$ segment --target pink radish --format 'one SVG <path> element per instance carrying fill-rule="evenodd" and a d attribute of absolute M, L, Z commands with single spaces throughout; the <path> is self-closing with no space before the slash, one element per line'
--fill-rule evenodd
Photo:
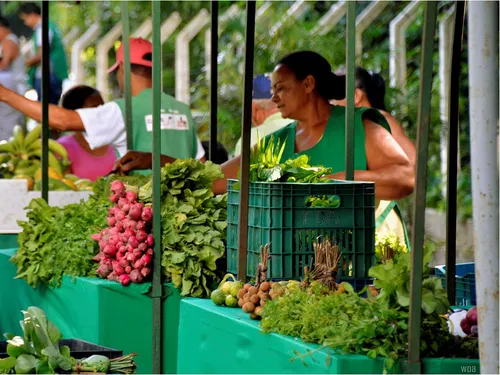
<path fill-rule="evenodd" d="M 128 275 L 129 274 L 132 272 L 132 268 L 131 266 L 127 266 L 125 269 L 125 271 Z"/>
<path fill-rule="evenodd" d="M 131 229 L 127 229 L 124 233 L 125 238 L 126 236 L 127 242 L 128 240 L 131 236 L 135 236 L 136 235 L 135 231 Z"/>
<path fill-rule="evenodd" d="M 124 268 L 127 268 L 125 267 L 129 266 L 129 262 L 124 258 L 123 258 L 119 261 L 119 265 Z"/>
<path fill-rule="evenodd" d="M 126 218 L 126 214 L 121 210 L 115 213 L 115 217 L 117 221 L 122 221 Z"/>
<path fill-rule="evenodd" d="M 100 261 L 102 257 L 102 253 L 98 253 L 93 259 L 94 261 L 98 262 Z"/>
<path fill-rule="evenodd" d="M 114 268 L 115 273 L 119 276 L 125 273 L 125 272 L 124 268 L 118 265 L 118 266 Z"/>
<path fill-rule="evenodd" d="M 148 235 L 147 238 L 146 242 L 148 246 L 149 247 L 153 247 L 154 243 L 154 237 L 152 235 Z"/>
<path fill-rule="evenodd" d="M 151 270 L 150 268 L 146 267 L 145 267 L 141 269 L 141 273 L 144 278 L 148 276 L 150 274 Z"/>
<path fill-rule="evenodd" d="M 150 222 L 152 219 L 152 211 L 150 207 L 145 207 L 142 211 L 141 218 L 146 222 Z"/>
<path fill-rule="evenodd" d="M 134 249 L 138 247 L 139 243 L 136 237 L 137 236 L 130 236 L 128 240 L 128 242 Z"/>
<path fill-rule="evenodd" d="M 134 203 L 136 201 L 136 197 L 137 198 L 135 193 L 130 191 L 128 192 L 127 192 L 125 196 L 127 200 L 131 203 Z"/>
<path fill-rule="evenodd" d="M 151 256 L 147 254 L 146 254 L 141 257 L 141 260 L 145 266 L 148 266 L 151 262 Z"/>
<path fill-rule="evenodd" d="M 128 204 L 128 201 L 124 198 L 120 198 L 118 202 L 118 207 L 121 209 L 123 209 L 123 206 L 126 204 Z"/>
<path fill-rule="evenodd" d="M 134 204 L 136 205 L 132 206 L 129 212 L 129 215 L 130 219 L 135 220 L 137 220 L 136 221 L 141 219 L 142 209 L 140 205 L 138 204 Z"/>
<path fill-rule="evenodd" d="M 148 249 L 146 252 L 147 255 L 153 256 L 154 252 L 153 249 L 149 248 Z"/>
<path fill-rule="evenodd" d="M 146 223 L 143 221 L 138 221 L 137 224 L 137 228 L 138 232 L 140 230 L 145 230 L 146 226 Z"/>
<path fill-rule="evenodd" d="M 137 257 L 138 259 L 143 255 L 141 251 L 137 248 L 133 250 L 133 255 Z"/>
<path fill-rule="evenodd" d="M 117 180 L 116 180 L 111 183 L 111 190 L 114 194 L 119 196 L 120 197 L 124 196 L 125 192 L 125 186 L 121 181 Z"/>
<path fill-rule="evenodd" d="M 133 252 L 135 249 L 132 245 L 127 243 L 126 247 L 127 251 L 127 253 L 133 253 Z"/>
<path fill-rule="evenodd" d="M 134 268 L 139 270 L 143 268 L 144 266 L 144 264 L 141 259 L 138 259 L 134 264 Z"/>
<path fill-rule="evenodd" d="M 115 272 L 114 271 L 110 273 L 107 277 L 108 280 L 114 281 L 118 281 L 119 279 L 119 278 Z"/>
<path fill-rule="evenodd" d="M 124 254 L 119 252 L 118 250 L 115 256 L 117 261 L 119 261 L 124 258 L 125 255 Z"/>
<path fill-rule="evenodd" d="M 109 227 L 113 227 L 115 226 L 117 221 L 115 217 L 109 217 L 108 216 L 107 221 Z"/>
<path fill-rule="evenodd" d="M 115 256 L 116 252 L 116 247 L 112 245 L 106 245 L 103 251 L 104 253 L 105 254 L 110 257 Z"/>
<path fill-rule="evenodd" d="M 139 283 L 142 282 L 143 277 L 139 270 L 137 269 L 135 269 L 131 271 L 130 276 L 131 281 L 135 283 Z"/>
<path fill-rule="evenodd" d="M 131 281 L 129 276 L 126 274 L 121 274 L 119 277 L 119 279 L 120 283 L 124 286 L 128 286 L 129 285 Z"/>
<path fill-rule="evenodd" d="M 100 234 L 92 234 L 91 237 L 92 240 L 96 241 L 100 241 L 102 239 L 102 235 Z"/>
<path fill-rule="evenodd" d="M 146 252 L 147 250 L 147 244 L 145 243 L 140 243 L 138 247 L 138 249 L 142 252 Z"/>
<path fill-rule="evenodd" d="M 117 222 L 115 226 L 115 228 L 117 228 L 120 233 L 124 232 L 125 228 L 124 227 L 123 222 Z"/>
<path fill-rule="evenodd" d="M 115 194 L 114 194 L 109 197 L 109 198 L 111 202 L 116 203 L 117 203 L 119 199 L 119 195 Z"/>
<path fill-rule="evenodd" d="M 144 231 L 138 231 L 136 235 L 136 237 L 139 242 L 143 242 L 146 241 L 147 237 L 147 233 Z"/>
<path fill-rule="evenodd" d="M 134 220 L 127 219 L 124 222 L 125 229 L 130 230 L 128 229 L 133 230 L 135 231 L 137 228 L 137 222 Z"/>
<path fill-rule="evenodd" d="M 118 250 L 120 254 L 121 253 L 123 254 L 127 252 L 127 249 L 125 245 L 121 245 Z"/>
<path fill-rule="evenodd" d="M 130 205 L 127 203 L 123 204 L 123 205 L 122 209 L 124 213 L 128 213 L 130 209 Z"/>
<path fill-rule="evenodd" d="M 127 253 L 126 259 L 131 263 L 134 264 L 137 259 L 137 257 L 132 253 Z"/>

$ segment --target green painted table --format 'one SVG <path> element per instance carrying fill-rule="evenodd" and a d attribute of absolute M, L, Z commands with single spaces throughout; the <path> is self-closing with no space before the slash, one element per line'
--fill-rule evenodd
<path fill-rule="evenodd" d="M 259 323 L 252 320 L 238 308 L 217 307 L 209 300 L 187 298 L 181 301 L 180 314 L 178 354 L 178 374 L 289 374 L 293 373 L 302 374 L 382 374 L 384 361 L 381 357 L 374 360 L 362 355 L 342 355 L 323 349 L 297 360 L 291 361 L 297 354 L 301 355 L 316 350 L 319 346 L 307 344 L 296 338 L 273 334 L 267 335 L 260 332 Z M 435 359 L 423 359 L 423 372 L 427 374 L 456 374 L 479 373 L 479 360 L 455 359 Z M 398 371 L 403 371 L 404 362 L 400 361 Z M 302 364 L 302 358 L 307 365 Z"/>
<path fill-rule="evenodd" d="M 16 267 L 8 261 L 16 249 L 0 250 L 0 333 L 10 332 L 18 334 L 22 332 L 19 323 L 22 317 L 21 310 L 26 309 L 30 306 L 37 306 L 44 310 L 51 321 L 57 325 L 65 338 L 81 339 L 100 345 L 123 350 L 124 354 L 137 352 L 138 373 L 152 373 L 152 299 L 144 294 L 150 287 L 149 283 L 124 287 L 117 283 L 101 279 L 65 277 L 60 288 L 49 288 L 40 286 L 36 289 L 31 288 L 21 279 L 15 280 Z M 163 372 L 168 373 L 176 373 L 177 350 L 180 296 L 177 290 L 170 285 L 165 285 L 165 291 L 170 294 L 165 300 L 163 307 L 164 330 L 163 339 Z"/>
<path fill-rule="evenodd" d="M 17 238 L 18 234 L 14 234 L 0 234 L 0 249 L 8 249 L 17 248 L 18 246 Z"/>

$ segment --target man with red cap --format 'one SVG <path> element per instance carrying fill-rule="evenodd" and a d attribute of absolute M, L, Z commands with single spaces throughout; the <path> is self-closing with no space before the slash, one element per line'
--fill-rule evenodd
<path fill-rule="evenodd" d="M 75 111 L 62 108 L 55 105 L 50 105 L 49 116 L 49 126 L 55 130 L 64 131 L 83 131 L 86 139 L 92 149 L 108 145 L 113 146 L 122 157 L 127 151 L 127 136 L 124 118 L 125 104 L 124 99 L 119 99 L 94 108 L 79 109 Z M 152 82 L 152 43 L 143 39 L 131 38 L 130 45 L 131 79 L 133 139 L 133 150 L 148 152 L 152 152 L 152 105 L 153 101 Z M 189 106 L 162 92 L 161 125 L 162 134 L 161 141 L 162 145 L 161 152 L 181 159 L 190 158 L 204 159 L 205 152 L 197 135 L 195 126 Z M 0 100 L 26 115 L 40 122 L 42 115 L 42 108 L 41 103 L 32 101 L 0 85 Z M 108 73 L 116 73 L 120 89 L 124 90 L 124 62 L 122 45 L 117 51 L 116 56 L 117 62 L 109 69 Z"/>

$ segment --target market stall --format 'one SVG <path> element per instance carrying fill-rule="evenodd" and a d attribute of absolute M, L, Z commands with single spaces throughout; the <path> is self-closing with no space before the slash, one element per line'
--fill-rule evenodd
<path fill-rule="evenodd" d="M 16 267 L 8 260 L 15 254 L 15 249 L 0 250 L 0 304 L 2 312 L 0 316 L 0 331 L 21 334 L 20 312 L 30 306 L 36 306 L 42 309 L 56 326 L 58 326 L 64 338 L 76 338 L 112 348 L 118 348 L 126 353 L 137 353 L 136 361 L 138 373 L 151 373 L 152 354 L 151 347 L 151 336 L 153 315 L 150 295 L 151 283 L 132 285 L 126 288 L 116 282 L 94 278 L 64 276 L 61 286 L 57 288 L 51 288 L 41 285 L 34 289 L 22 279 L 16 279 Z M 180 298 L 179 291 L 170 284 L 165 284 L 163 306 L 164 315 L 163 346 L 162 356 L 165 362 L 165 373 L 176 373 L 177 349 L 177 330 L 179 319 L 179 306 Z"/>

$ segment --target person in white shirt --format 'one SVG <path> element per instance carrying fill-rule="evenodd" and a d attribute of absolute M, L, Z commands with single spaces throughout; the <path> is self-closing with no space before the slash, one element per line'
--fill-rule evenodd
<path fill-rule="evenodd" d="M 75 110 L 70 110 L 54 105 L 49 105 L 49 127 L 59 131 L 82 131 L 87 142 L 92 150 L 107 145 L 114 147 L 118 152 L 121 158 L 127 151 L 127 135 L 124 117 L 124 99 L 118 99 L 95 108 L 87 108 Z M 152 43 L 143 39 L 131 38 L 130 45 L 132 112 L 132 150 L 148 152 L 152 151 L 152 129 L 151 125 L 152 111 Z M 205 160 L 205 152 L 197 135 L 194 121 L 191 114 L 189 106 L 176 100 L 167 94 L 162 93 L 161 151 L 165 154 L 174 154 L 177 159 L 194 158 Z M 41 121 L 42 113 L 41 103 L 32 101 L 0 85 L 0 101 L 9 105 L 37 121 Z M 124 68 L 123 45 L 116 51 L 117 61 L 115 65 L 108 72 L 116 74 L 120 88 L 124 88 Z"/>

